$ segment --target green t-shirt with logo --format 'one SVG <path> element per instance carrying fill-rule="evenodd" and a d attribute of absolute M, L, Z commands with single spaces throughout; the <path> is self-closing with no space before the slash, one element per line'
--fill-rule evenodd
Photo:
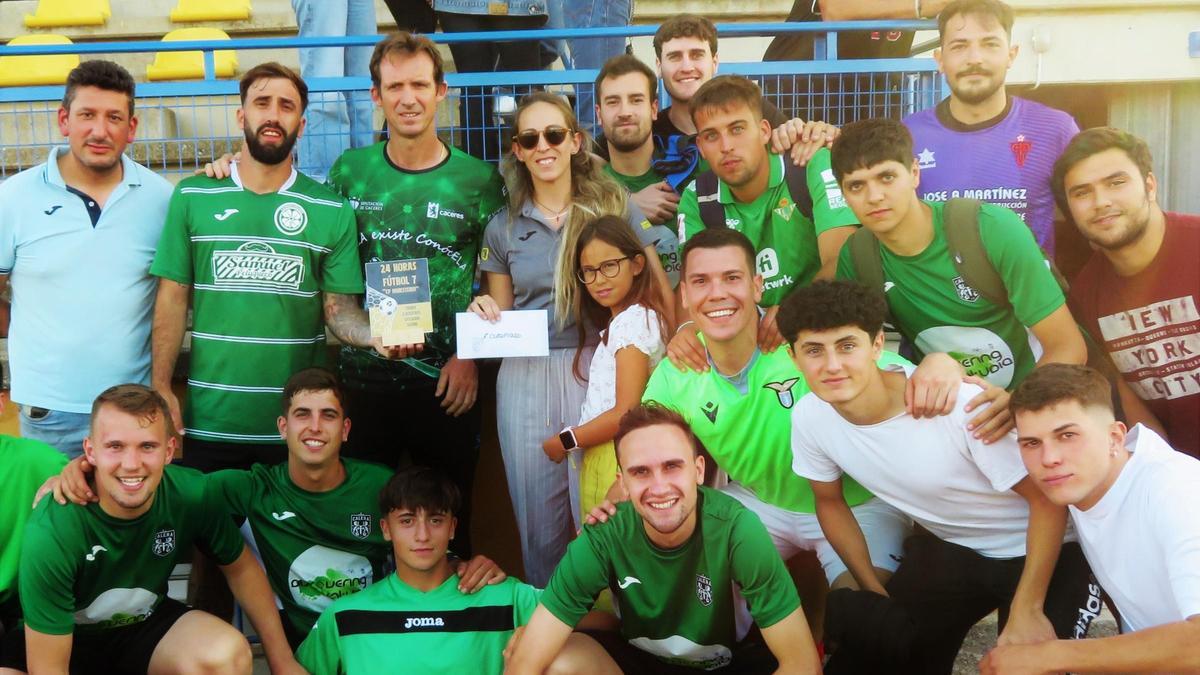
<path fill-rule="evenodd" d="M 0 496 L 0 607 L 16 592 L 18 568 L 25 524 L 32 512 L 29 506 L 38 488 L 50 477 L 58 475 L 67 462 L 67 457 L 53 447 L 35 439 L 22 438 L 0 434 Z"/>
<path fill-rule="evenodd" d="M 195 469 L 167 465 L 148 512 L 130 521 L 109 516 L 96 502 L 81 507 L 44 498 L 35 509 L 26 527 L 19 576 L 19 591 L 26 625 L 44 634 L 94 633 L 144 621 L 167 595 L 168 580 L 176 563 L 191 561 L 193 543 L 210 553 L 219 565 L 233 564 L 245 548 L 240 534 L 212 494 L 206 477 Z"/>
<path fill-rule="evenodd" d="M 281 443 L 276 424 L 280 396 L 286 380 L 298 370 L 326 362 L 322 293 L 363 294 L 363 270 L 359 263 L 353 214 L 346 200 L 295 170 L 278 191 L 261 195 L 243 188 L 235 164 L 228 179 L 191 176 L 180 182 L 171 198 L 166 221 L 150 273 L 192 287 L 192 335 L 187 397 L 183 412 L 186 434 L 202 440 L 241 443 Z"/>
<path fill-rule="evenodd" d="M 344 152 L 330 169 L 327 181 L 332 189 L 349 199 L 357 222 L 359 254 L 363 262 L 426 258 L 428 263 L 434 331 L 426 335 L 425 349 L 417 358 L 438 369 L 456 352 L 455 316 L 469 305 L 483 233 L 490 218 L 506 203 L 504 183 L 495 166 L 451 147 L 444 162 L 424 170 L 408 171 L 393 164 L 386 154 L 386 142 Z M 415 385 L 432 386 L 431 377 L 402 362 L 388 361 L 371 350 L 343 346 L 339 356 L 339 371 L 348 388 L 383 393 Z"/>
<path fill-rule="evenodd" d="M 820 234 L 835 228 L 856 225 L 859 221 L 846 203 L 830 168 L 830 152 L 823 148 L 813 156 L 806 168 L 807 183 L 813 200 L 813 218 L 806 217 L 792 201 L 785 178 L 784 161 L 791 161 L 784 156 L 771 154 L 766 157 L 770 164 L 770 175 L 767 190 L 751 203 L 737 202 L 725 181 L 719 181 L 718 199 L 725 207 L 726 225 L 748 236 L 756 250 L 756 271 L 765 279 L 761 306 L 777 306 L 794 288 L 809 285 L 821 267 L 818 240 Z M 684 190 L 679 206 L 679 216 L 686 239 L 703 229 L 695 181 Z"/>
<path fill-rule="evenodd" d="M 736 640 L 734 585 L 738 588 L 759 628 L 769 628 L 799 608 L 799 599 L 793 583 L 764 526 L 755 515 L 730 496 L 704 487 L 698 487 L 696 529 L 686 543 L 673 550 L 660 549 L 647 537 L 643 521 L 629 502 L 622 502 L 606 523 L 589 526 L 571 543 L 542 595 L 541 603 L 560 620 L 573 627 L 581 620 L 603 588 L 610 588 L 621 619 L 621 636 L 633 645 L 670 663 L 705 669 L 728 666 Z"/>
<path fill-rule="evenodd" d="M 810 483 L 790 470 L 792 460 L 791 439 L 792 408 L 810 389 L 789 355 L 786 347 L 782 346 L 769 354 L 755 353 L 739 387 L 712 368 L 703 373 L 678 369 L 666 359 L 656 367 L 647 384 L 643 401 L 655 401 L 680 413 L 703 443 L 720 468 L 727 472 L 732 480 L 752 491 L 762 501 L 792 512 L 816 513 Z M 855 506 L 870 499 L 872 494 L 848 476 L 843 478 L 843 489 L 848 505 Z M 908 362 L 885 350 L 878 362 L 884 366 Z"/>
<path fill-rule="evenodd" d="M 1014 212 L 999 206 L 983 203 L 978 217 L 983 246 L 1008 291 L 1012 308 L 995 305 L 969 287 L 953 267 L 944 232 L 944 202 L 924 202 L 932 209 L 934 237 L 925 250 L 913 256 L 899 256 L 880 245 L 885 294 L 898 331 L 915 347 L 919 356 L 944 351 L 960 361 L 969 375 L 979 375 L 995 385 L 1013 390 L 1034 367 L 1043 350 L 1029 328 L 1065 304 L 1066 300 L 1028 226 Z M 840 252 L 837 274 L 838 278 L 856 279 L 849 245 Z"/>
<path fill-rule="evenodd" d="M 339 598 L 358 592 L 385 575 L 392 546 L 383 539 L 379 524 L 378 495 L 393 474 L 385 466 L 344 458 L 345 481 L 329 492 L 311 493 L 296 486 L 289 477 L 287 461 L 273 466 L 257 464 L 250 471 L 228 470 L 211 473 L 212 492 L 232 515 L 246 518 L 270 583 L 294 628 L 301 634 L 307 634 L 322 611 Z"/>
<path fill-rule="evenodd" d="M 613 178 L 629 192 L 634 193 L 652 185 L 662 182 L 663 178 L 652 168 L 638 176 L 630 176 L 619 173 L 614 169 L 611 164 L 604 164 L 603 171 Z"/>
<path fill-rule="evenodd" d="M 671 286 L 677 285 L 681 262 L 678 235 L 671 226 L 670 220 L 667 224 L 654 225 L 644 220 L 643 227 L 648 226 L 653 235 L 652 241 Z M 631 194 L 663 181 L 663 177 L 656 173 L 652 168 L 640 176 L 627 176 L 616 172 L 609 163 L 604 165 L 603 170 L 620 184 Z"/>
<path fill-rule="evenodd" d="M 461 673 L 500 675 L 504 668 L 503 651 L 515 628 L 527 624 L 537 606 L 540 591 L 511 577 L 498 584 L 489 585 L 470 595 L 458 591 L 458 577 L 453 574 L 436 588 L 424 593 L 404 583 L 395 573 L 355 595 L 340 599 L 326 609 L 296 653 L 297 661 L 314 675 L 372 675 L 376 673 Z"/>

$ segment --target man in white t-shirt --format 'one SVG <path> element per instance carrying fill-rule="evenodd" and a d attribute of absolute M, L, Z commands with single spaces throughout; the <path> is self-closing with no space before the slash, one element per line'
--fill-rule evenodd
<path fill-rule="evenodd" d="M 830 623 L 842 612 L 859 612 L 840 621 L 853 627 L 844 633 L 827 627 L 830 637 L 842 639 L 825 672 L 950 673 L 964 637 L 977 621 L 998 608 L 1001 644 L 1086 635 L 1087 621 L 1079 618 L 1089 599 L 1089 573 L 1078 544 L 1063 544 L 1067 510 L 1050 502 L 1029 479 L 1011 434 L 989 446 L 971 435 L 964 403 L 978 393 L 978 385 L 965 382 L 954 410 L 946 416 L 918 419 L 905 412 L 904 395 L 911 369 L 885 371 L 875 363 L 883 346 L 882 325 L 887 309 L 882 293 L 854 282 L 820 282 L 793 292 L 782 304 L 777 321 L 794 360 L 812 389 L 793 409 L 792 442 L 794 472 L 810 480 L 823 532 L 864 590 L 830 603 Z M 906 540 L 904 558 L 892 578 L 882 585 L 873 573 L 867 543 L 841 494 L 844 473 L 921 525 L 920 530 Z"/>
<path fill-rule="evenodd" d="M 1035 484 L 1056 504 L 1067 505 L 1091 568 L 1119 611 L 1124 635 L 1075 643 L 1056 641 L 996 647 L 981 664 L 982 673 L 1103 672 L 1191 672 L 1200 668 L 1200 490 L 1200 460 L 1175 451 L 1156 433 L 1140 424 L 1127 432 L 1124 424 L 1114 418 L 1109 384 L 1100 373 L 1084 366 L 1052 364 L 1034 372 L 1012 396 L 1010 408 L 1016 416 L 1021 455 Z"/>

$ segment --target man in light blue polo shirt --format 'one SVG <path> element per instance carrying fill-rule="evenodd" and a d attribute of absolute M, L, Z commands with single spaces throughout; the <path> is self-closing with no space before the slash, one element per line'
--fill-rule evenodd
<path fill-rule="evenodd" d="M 150 367 L 150 331 L 156 284 L 149 271 L 173 187 L 166 180 L 122 154 L 135 135 L 134 80 L 123 68 L 109 61 L 86 61 L 69 73 L 58 125 L 69 146 L 52 149 L 47 162 L 22 172 L 0 185 L 0 290 L 11 281 L 13 302 L 9 335 L 12 400 L 20 405 L 20 435 L 41 440 L 70 456 L 79 456 L 88 428 L 91 403 L 100 392 L 117 383 L 148 383 Z"/>

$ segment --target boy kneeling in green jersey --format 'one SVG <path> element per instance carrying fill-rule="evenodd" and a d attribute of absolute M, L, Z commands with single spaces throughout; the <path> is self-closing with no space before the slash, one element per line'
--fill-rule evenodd
<path fill-rule="evenodd" d="M 384 538 L 391 542 L 397 568 L 396 573 L 328 606 L 296 653 L 302 665 L 315 675 L 375 673 L 463 673 L 500 674 L 503 664 L 503 651 L 515 628 L 526 623 L 537 605 L 539 590 L 510 578 L 467 595 L 461 589 L 447 550 L 456 528 L 461 497 L 455 484 L 438 470 L 412 466 L 394 475 L 379 494 L 380 526 Z"/>

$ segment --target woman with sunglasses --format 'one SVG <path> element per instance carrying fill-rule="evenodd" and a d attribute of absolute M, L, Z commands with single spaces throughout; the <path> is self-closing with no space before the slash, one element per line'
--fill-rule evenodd
<path fill-rule="evenodd" d="M 577 290 L 575 248 L 584 224 L 606 215 L 623 217 L 639 240 L 650 272 L 664 301 L 673 297 L 654 245 L 663 230 L 653 229 L 620 186 L 601 172 L 600 164 L 585 150 L 587 139 L 564 98 L 537 91 L 522 100 L 516 111 L 511 151 L 500 164 L 509 192 L 509 204 L 488 223 L 481 258 L 485 293 L 471 303 L 470 310 L 488 321 L 497 321 L 502 310 L 548 310 L 550 355 L 546 357 L 503 359 L 497 382 L 497 426 L 509 487 L 520 534 L 527 582 L 544 587 L 575 531 L 579 511 L 577 462 L 553 462 L 542 450 L 542 441 L 551 433 L 563 432 L 563 446 L 569 451 L 579 448 L 569 427 L 578 420 L 586 385 L 572 373 L 577 350 L 581 372 L 586 370 L 599 337 L 597 326 L 585 326 L 587 334 L 583 347 L 577 349 L 573 311 Z"/>

